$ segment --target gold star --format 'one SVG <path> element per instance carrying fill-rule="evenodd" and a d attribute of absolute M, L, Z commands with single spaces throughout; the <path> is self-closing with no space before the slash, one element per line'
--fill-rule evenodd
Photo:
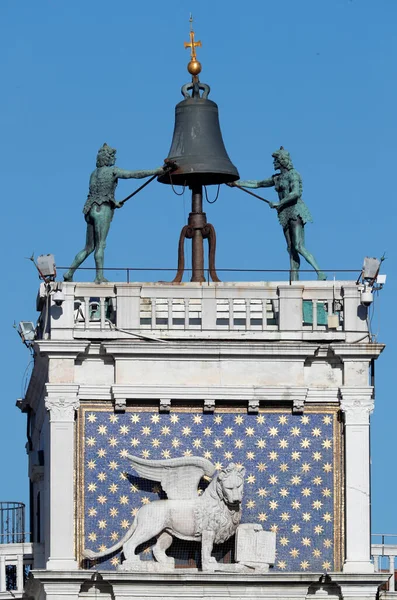
<path fill-rule="evenodd" d="M 244 445 L 244 442 L 240 439 L 236 439 L 235 442 L 235 446 L 237 449 L 241 449 Z"/>
<path fill-rule="evenodd" d="M 257 464 L 257 468 L 260 472 L 264 472 L 267 468 L 266 464 L 261 462 Z"/>
<path fill-rule="evenodd" d="M 329 539 L 324 539 L 323 544 L 325 548 L 331 548 L 332 546 L 332 541 Z"/>
<path fill-rule="evenodd" d="M 92 437 L 88 437 L 86 441 L 87 446 L 92 447 L 95 445 L 96 441 L 96 439 L 95 438 L 91 436 Z"/>
<path fill-rule="evenodd" d="M 278 421 L 280 425 L 286 425 L 288 420 L 287 417 L 288 416 L 282 415 L 278 417 Z"/>
<path fill-rule="evenodd" d="M 317 451 L 312 453 L 313 460 L 317 462 L 321 460 L 322 456 L 320 452 Z"/>
<path fill-rule="evenodd" d="M 141 451 L 141 456 L 146 459 L 149 458 L 150 455 L 150 451 L 147 449 L 145 449 Z"/>
<path fill-rule="evenodd" d="M 112 518 L 115 518 L 118 514 L 118 509 L 116 507 L 112 507 L 112 509 L 111 507 L 109 513 Z"/>
<path fill-rule="evenodd" d="M 100 529 L 104 529 L 107 527 L 107 523 L 106 520 L 99 520 L 98 522 L 98 526 Z"/>
<path fill-rule="evenodd" d="M 128 456 L 128 452 L 127 449 L 121 449 L 119 453 L 120 457 L 125 458 L 129 457 Z"/>
<path fill-rule="evenodd" d="M 139 487 L 137 485 L 133 484 L 131 484 L 130 487 L 131 492 L 135 493 L 139 491 Z"/>
<path fill-rule="evenodd" d="M 328 488 L 324 488 L 322 491 L 322 495 L 325 497 L 330 497 L 331 495 L 331 490 Z"/>
<path fill-rule="evenodd" d="M 289 554 L 294 558 L 298 557 L 299 555 L 299 550 L 295 548 L 294 548 L 290 550 Z"/>
<path fill-rule="evenodd" d="M 288 447 L 288 441 L 285 439 L 281 439 L 278 444 L 280 448 L 285 449 Z"/>
<path fill-rule="evenodd" d="M 303 488 L 301 494 L 305 497 L 309 497 L 311 494 L 311 489 L 306 487 L 307 488 Z"/>
<path fill-rule="evenodd" d="M 110 461 L 109 464 L 109 468 L 112 470 L 116 470 L 118 467 L 118 463 L 115 461 Z"/>
<path fill-rule="evenodd" d="M 253 474 L 249 475 L 246 479 L 246 481 L 248 484 L 252 484 L 255 483 L 256 479 L 255 475 L 251 475 Z"/>
<path fill-rule="evenodd" d="M 253 427 L 247 427 L 245 430 L 246 436 L 251 437 L 255 434 L 255 431 Z"/>
<path fill-rule="evenodd" d="M 301 503 L 296 499 L 292 501 L 291 506 L 292 508 L 297 510 L 298 509 L 301 507 Z"/>
<path fill-rule="evenodd" d="M 123 425 L 119 427 L 120 434 L 124 435 L 128 434 L 129 430 L 129 427 L 127 425 Z"/>
<path fill-rule="evenodd" d="M 192 456 L 192 451 L 189 449 L 188 449 L 183 452 L 183 456 L 188 457 Z"/>
<path fill-rule="evenodd" d="M 270 530 L 275 533 L 277 533 L 279 528 L 280 527 L 276 524 L 272 524 L 274 525 L 271 525 Z"/>
<path fill-rule="evenodd" d="M 278 456 L 278 453 L 275 451 L 270 451 L 268 455 L 269 459 L 273 461 L 277 460 Z"/>
<path fill-rule="evenodd" d="M 320 437 L 321 435 L 321 430 L 317 427 L 316 427 L 312 429 L 312 435 L 315 437 Z"/>
<path fill-rule="evenodd" d="M 222 416 L 218 415 L 214 417 L 214 422 L 217 424 L 221 424 L 222 422 Z"/>
<path fill-rule="evenodd" d="M 182 428 L 182 433 L 184 436 L 188 436 L 190 435 L 192 430 L 191 429 L 190 427 L 186 426 Z"/>
<path fill-rule="evenodd" d="M 138 514 L 139 510 L 136 506 L 135 508 L 131 509 L 131 515 L 135 517 Z"/>
<path fill-rule="evenodd" d="M 328 473 L 332 471 L 332 465 L 329 463 L 325 463 L 323 466 L 323 470 Z"/>
<path fill-rule="evenodd" d="M 161 443 L 159 439 L 157 438 L 153 438 L 151 442 L 152 446 L 156 448 L 160 446 Z"/>
<path fill-rule="evenodd" d="M 152 488 L 152 492 L 158 494 L 161 492 L 161 486 L 160 486 L 157 484 L 155 484 Z"/>
<path fill-rule="evenodd" d="M 88 536 L 88 539 L 93 542 L 97 540 L 97 536 L 95 532 L 91 532 Z"/>
<path fill-rule="evenodd" d="M 287 537 L 283 536 L 281 537 L 280 538 L 280 544 L 283 546 L 287 546 L 289 542 L 289 539 Z"/>
<path fill-rule="evenodd" d="M 312 553 L 313 557 L 318 558 L 322 557 L 321 556 L 321 551 L 318 549 L 313 549 Z"/>
<path fill-rule="evenodd" d="M 302 516 L 303 520 L 307 522 L 311 520 L 311 516 L 310 513 L 306 512 L 302 514 Z"/>
<path fill-rule="evenodd" d="M 163 457 L 163 458 L 167 459 L 170 458 L 171 454 L 170 455 L 170 450 L 166 449 L 164 451 L 163 449 L 161 453 Z"/>
<path fill-rule="evenodd" d="M 332 521 L 332 517 L 330 513 L 328 512 L 327 512 L 323 514 L 323 517 L 322 517 L 325 522 L 330 522 Z"/>
<path fill-rule="evenodd" d="M 307 415 L 303 415 L 300 420 L 301 420 L 301 423 L 305 425 L 309 424 L 309 417 Z"/>
<path fill-rule="evenodd" d="M 285 570 L 287 566 L 287 564 L 285 560 L 279 560 L 277 563 L 278 568 L 282 570 Z"/>
<path fill-rule="evenodd" d="M 112 565 L 113 566 L 117 566 L 119 563 L 120 562 L 119 557 L 115 556 L 117 557 L 113 557 L 110 561 Z"/>
<path fill-rule="evenodd" d="M 201 439 L 197 438 L 195 440 L 194 438 L 193 444 L 192 442 L 193 447 L 197 449 L 201 448 L 202 443 Z"/>
<path fill-rule="evenodd" d="M 287 472 L 289 468 L 287 463 L 281 463 L 279 466 L 280 470 L 283 472 Z"/>
<path fill-rule="evenodd" d="M 323 534 L 324 528 L 320 525 L 316 525 L 314 528 L 314 530 L 315 534 L 320 535 L 322 532 Z"/>
<path fill-rule="evenodd" d="M 205 427 L 203 431 L 203 434 L 208 437 L 212 435 L 212 429 L 209 427 Z"/>
<path fill-rule="evenodd" d="M 170 418 L 171 423 L 173 424 L 177 424 L 179 421 L 179 416 L 175 414 L 172 414 Z"/>
<path fill-rule="evenodd" d="M 310 566 L 308 561 L 306 560 L 300 562 L 300 565 L 303 570 L 307 570 L 309 567 Z"/>
<path fill-rule="evenodd" d="M 128 520 L 127 519 L 123 519 L 120 524 L 123 529 L 128 529 L 128 528 L 130 524 Z"/>
<path fill-rule="evenodd" d="M 258 441 L 257 439 L 256 446 L 260 449 L 264 449 L 266 446 L 266 441 L 263 439 L 259 439 Z"/>
<path fill-rule="evenodd" d="M 278 435 L 278 428 L 274 427 L 270 427 L 268 431 L 269 436 L 274 437 Z"/>
<path fill-rule="evenodd" d="M 303 537 L 305 538 L 302 538 L 302 545 L 307 547 L 311 545 L 311 539 L 307 537 Z"/>
<path fill-rule="evenodd" d="M 103 552 L 105 552 L 107 549 L 106 545 L 103 544 L 99 546 L 98 551 Z"/>
<path fill-rule="evenodd" d="M 194 423 L 197 424 L 201 424 L 202 422 L 202 416 L 200 415 L 194 415 L 193 418 Z"/>
<path fill-rule="evenodd" d="M 223 467 L 222 463 L 218 461 L 214 464 L 216 470 L 221 470 Z"/>
<path fill-rule="evenodd" d="M 272 474 L 269 478 L 269 483 L 273 485 L 274 485 L 278 483 L 278 477 L 276 475 Z"/>
<path fill-rule="evenodd" d="M 281 488 L 279 492 L 280 495 L 284 498 L 288 496 L 289 495 L 289 491 L 285 488 Z"/>
<path fill-rule="evenodd" d="M 211 460 L 212 456 L 212 453 L 209 451 L 205 451 L 204 454 L 204 458 L 209 459 L 207 460 Z"/>
<path fill-rule="evenodd" d="M 115 531 L 113 531 L 110 535 L 111 540 L 114 542 L 118 540 L 119 536 L 119 534 Z"/>
<path fill-rule="evenodd" d="M 322 443 L 322 447 L 325 449 L 331 449 L 332 445 L 332 441 L 329 439 L 325 439 Z"/>
<path fill-rule="evenodd" d="M 151 428 L 147 426 L 143 426 L 141 429 L 141 433 L 146 436 L 150 435 L 151 431 Z"/>
<path fill-rule="evenodd" d="M 265 416 L 263 415 L 258 415 L 256 418 L 256 422 L 259 424 L 264 424 L 265 420 Z"/>
<path fill-rule="evenodd" d="M 112 483 L 109 487 L 110 488 L 108 488 L 111 493 L 116 493 L 118 491 L 118 487 L 119 487 L 116 483 Z"/>
<path fill-rule="evenodd" d="M 99 434 L 104 435 L 107 433 L 107 426 L 105 425 L 100 425 L 97 430 Z"/>
<path fill-rule="evenodd" d="M 243 417 L 240 415 L 234 417 L 234 421 L 236 425 L 242 425 L 243 423 Z"/>
<path fill-rule="evenodd" d="M 226 451 L 228 452 L 224 452 L 224 458 L 228 460 L 230 460 L 234 457 L 233 456 L 232 452 Z"/>
<path fill-rule="evenodd" d="M 268 491 L 264 488 L 259 488 L 257 492 L 257 494 L 261 497 L 266 497 L 268 495 Z"/>
<path fill-rule="evenodd" d="M 176 438 L 173 438 L 172 442 L 171 443 L 172 447 L 176 449 L 177 448 L 179 447 L 181 442 Z"/>
<path fill-rule="evenodd" d="M 303 463 L 301 466 L 301 468 L 302 472 L 307 473 L 310 471 L 311 467 L 309 463 Z"/>
<path fill-rule="evenodd" d="M 291 435 L 296 437 L 300 435 L 300 428 L 295 426 L 291 428 Z"/>
<path fill-rule="evenodd" d="M 125 495 L 121 495 L 123 496 L 120 496 L 119 500 L 120 504 L 124 505 L 128 504 L 128 497 Z"/>
<path fill-rule="evenodd" d="M 323 422 L 325 425 L 329 425 L 332 424 L 332 420 L 331 416 L 327 415 L 323 417 Z"/>
<path fill-rule="evenodd" d="M 299 485 L 301 482 L 301 477 L 294 475 L 291 479 L 291 484 L 294 485 Z"/>
<path fill-rule="evenodd" d="M 322 478 L 318 476 L 314 477 L 312 481 L 314 485 L 321 485 L 322 482 Z"/>
<path fill-rule="evenodd" d="M 130 443 L 133 447 L 137 447 L 140 443 L 139 439 L 137 438 L 132 438 L 130 442 Z"/>
<path fill-rule="evenodd" d="M 93 469 L 96 467 L 96 463 L 95 460 L 91 460 L 87 462 L 87 465 L 89 469 Z"/>
<path fill-rule="evenodd" d="M 97 510 L 94 508 L 90 508 L 88 511 L 88 515 L 91 517 L 93 517 L 97 515 Z"/>
<path fill-rule="evenodd" d="M 106 504 L 107 500 L 106 496 L 102 495 L 101 495 L 99 496 L 98 496 L 97 500 L 101 505 Z"/>
<path fill-rule="evenodd" d="M 262 512 L 258 514 L 258 518 L 260 522 L 264 522 L 265 521 L 268 519 L 268 515 L 266 513 Z"/>
<path fill-rule="evenodd" d="M 319 510 L 322 506 L 323 503 L 319 500 L 315 500 L 314 502 L 313 500 L 312 506 L 315 510 Z"/>
<path fill-rule="evenodd" d="M 113 437 L 109 438 L 109 444 L 111 447 L 115 447 L 118 443 L 118 441 L 116 437 Z"/>
<path fill-rule="evenodd" d="M 246 453 L 246 458 L 249 460 L 253 460 L 255 457 L 255 453 L 251 451 L 250 451 Z"/>
<path fill-rule="evenodd" d="M 97 487 L 98 486 L 94 483 L 89 483 L 87 487 L 88 487 L 88 491 L 91 492 L 92 492 L 96 491 Z"/>
<path fill-rule="evenodd" d="M 90 423 L 94 423 L 97 419 L 96 415 L 94 413 L 90 413 L 87 417 L 87 419 Z"/>
<path fill-rule="evenodd" d="M 104 448 L 100 448 L 97 452 L 98 457 L 101 458 L 105 457 L 107 452 L 106 451 Z"/>
<path fill-rule="evenodd" d="M 290 516 L 288 512 L 285 512 L 281 513 L 281 520 L 285 522 L 289 520 L 290 518 Z"/>
<path fill-rule="evenodd" d="M 323 567 L 324 571 L 327 571 L 331 569 L 331 563 L 328 561 L 324 561 L 322 564 L 322 569 Z"/>
<path fill-rule="evenodd" d="M 299 525 L 297 524 L 293 524 L 291 528 L 291 529 L 294 534 L 298 534 L 299 533 L 301 529 Z"/>
<path fill-rule="evenodd" d="M 109 416 L 109 419 L 112 424 L 116 423 L 118 420 L 118 416 L 113 414 Z"/>
<path fill-rule="evenodd" d="M 140 421 L 140 416 L 137 414 L 132 414 L 130 419 L 132 423 L 136 424 L 137 423 Z"/>
<path fill-rule="evenodd" d="M 309 448 L 311 444 L 310 440 L 307 438 L 303 438 L 300 443 L 300 446 L 305 449 Z"/>
<path fill-rule="evenodd" d="M 246 508 L 249 509 L 253 509 L 255 506 L 255 501 L 253 500 L 248 500 L 248 502 L 246 504 Z"/>
<path fill-rule="evenodd" d="M 154 415 L 151 415 L 150 419 L 153 424 L 155 424 L 159 423 L 160 419 L 160 415 L 156 414 L 152 414 Z"/>
<path fill-rule="evenodd" d="M 296 461 L 300 460 L 301 454 L 301 452 L 295 451 L 294 450 L 291 454 L 291 456 L 292 460 Z"/>

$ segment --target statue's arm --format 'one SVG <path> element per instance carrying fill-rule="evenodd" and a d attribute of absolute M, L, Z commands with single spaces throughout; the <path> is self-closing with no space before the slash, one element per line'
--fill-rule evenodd
<path fill-rule="evenodd" d="M 270 178 L 262 180 L 239 180 L 235 182 L 234 183 L 235 186 L 239 187 L 250 188 L 254 188 L 271 187 L 275 185 L 273 177 Z"/>
<path fill-rule="evenodd" d="M 137 179 L 145 178 L 157 175 L 161 175 L 164 173 L 164 169 L 162 167 L 152 170 L 131 171 L 122 169 L 116 167 L 114 172 L 115 178 L 126 179 L 132 178 Z"/>

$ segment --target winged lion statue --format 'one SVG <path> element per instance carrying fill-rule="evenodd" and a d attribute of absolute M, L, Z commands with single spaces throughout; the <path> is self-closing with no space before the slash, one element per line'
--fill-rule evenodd
<path fill-rule="evenodd" d="M 241 519 L 245 468 L 231 463 L 213 477 L 216 470 L 214 465 L 207 459 L 200 457 L 183 457 L 165 460 L 147 460 L 128 455 L 134 470 L 142 477 L 159 482 L 168 499 L 155 501 L 140 508 L 130 528 L 122 539 L 104 551 L 96 553 L 88 549 L 83 552 L 85 558 L 94 560 L 111 554 L 122 548 L 125 560 L 121 566 L 123 570 L 131 569 L 136 570 L 139 565 L 144 566 L 135 550 L 139 545 L 156 537 L 156 542 L 152 550 L 157 563 L 169 569 L 174 567 L 174 559 L 166 555 L 166 551 L 171 545 L 174 537 L 184 540 L 201 541 L 202 570 L 213 571 L 217 562 L 211 555 L 214 544 L 222 543 L 230 538 L 236 531 Z M 213 479 L 201 496 L 198 493 L 198 485 L 203 475 Z"/>

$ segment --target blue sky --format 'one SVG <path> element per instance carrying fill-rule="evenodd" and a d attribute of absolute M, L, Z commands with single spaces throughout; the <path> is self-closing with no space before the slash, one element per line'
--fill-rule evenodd
<path fill-rule="evenodd" d="M 27 255 L 54 252 L 58 265 L 68 265 L 84 243 L 85 225 L 81 212 L 98 148 L 104 141 L 118 149 L 118 165 L 126 169 L 153 168 L 161 164 L 171 144 L 175 104 L 181 99 L 180 86 L 189 80 L 186 66 L 189 56 L 182 43 L 188 40 L 189 12 L 194 11 L 196 35 L 204 44 L 198 55 L 203 65 L 201 80 L 212 85 L 210 98 L 218 103 L 224 140 L 229 154 L 243 178 L 262 178 L 272 174 L 271 152 L 282 145 L 288 149 L 303 178 L 304 196 L 315 220 L 306 227 L 307 244 L 323 268 L 335 271 L 360 268 L 364 255 L 379 256 L 386 250 L 388 282 L 376 303 L 373 326 L 379 341 L 389 345 L 377 364 L 377 392 L 372 434 L 373 532 L 397 532 L 394 500 L 397 484 L 394 478 L 396 410 L 394 386 L 394 302 L 396 295 L 395 200 L 394 196 L 396 76 L 397 62 L 395 27 L 397 11 L 396 0 L 293 0 L 215 1 L 134 2 L 126 0 L 68 0 L 1 0 L 0 11 L 2 30 L 0 41 L 2 88 L 0 99 L 1 148 L 0 163 L 4 211 L 2 249 L 4 259 L 2 288 L 3 380 L 0 500 L 28 500 L 25 445 L 25 419 L 14 406 L 16 398 L 23 396 L 25 374 L 30 358 L 12 327 L 14 320 L 36 320 L 35 302 L 38 280 Z M 189 211 L 189 198 L 175 196 L 169 187 L 153 183 L 115 215 L 108 241 L 106 259 L 107 266 L 175 267 L 178 235 Z M 284 239 L 274 211 L 249 196 L 223 186 L 217 203 L 205 209 L 218 234 L 217 261 L 218 268 L 285 269 L 289 266 Z M 118 199 L 130 193 L 137 184 L 130 181 L 119 184 Z M 267 198 L 275 199 L 274 191 L 267 189 Z"/>

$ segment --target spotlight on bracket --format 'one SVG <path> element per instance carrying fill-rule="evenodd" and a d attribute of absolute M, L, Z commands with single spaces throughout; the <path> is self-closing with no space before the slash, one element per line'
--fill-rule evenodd
<path fill-rule="evenodd" d="M 34 341 L 36 334 L 36 328 L 33 322 L 29 321 L 20 321 L 18 327 L 18 332 L 23 342 L 23 343 L 30 342 Z"/>

